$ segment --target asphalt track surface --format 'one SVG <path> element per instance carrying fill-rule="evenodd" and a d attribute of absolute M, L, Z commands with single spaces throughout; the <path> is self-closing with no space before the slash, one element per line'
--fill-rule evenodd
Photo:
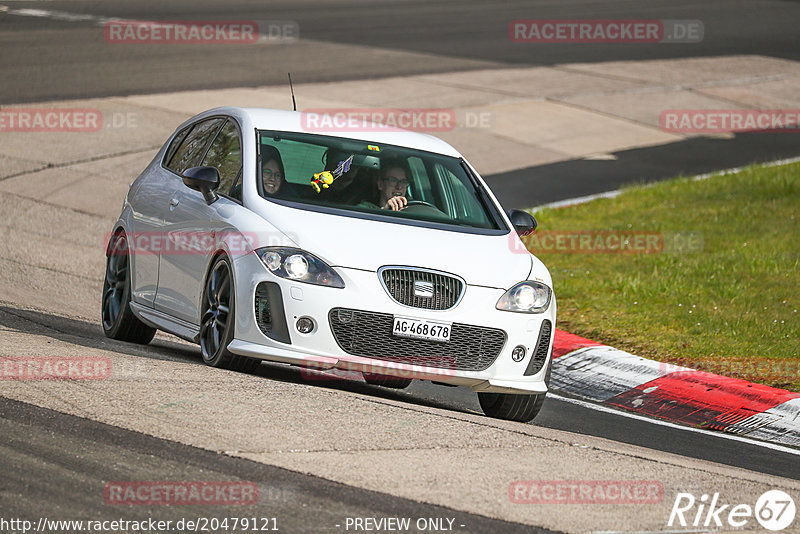
<path fill-rule="evenodd" d="M 724 435 L 719 437 L 662 426 L 655 422 L 626 417 L 622 414 L 591 410 L 566 401 L 550 397 L 533 423 L 538 426 L 590 435 L 648 448 L 778 476 L 800 480 L 800 463 L 797 455 L 766 448 L 760 445 L 728 440 Z M 90 348 L 113 346 L 115 351 L 147 358 L 175 359 L 200 365 L 199 350 L 188 353 L 184 350 L 177 352 L 168 346 L 142 346 L 105 339 L 99 325 L 76 319 L 0 306 L 0 328 L 30 329 L 31 333 L 44 331 L 55 339 L 70 339 Z M 475 394 L 466 388 L 457 388 L 435 385 L 426 381 L 416 381 L 407 390 L 392 390 L 368 385 L 362 382 L 333 379 L 329 382 L 317 379 L 313 381 L 313 386 L 354 392 L 399 400 L 410 403 L 465 412 L 481 412 Z M 277 364 L 264 363 L 256 373 L 266 380 L 278 380 L 299 383 L 310 383 L 301 376 L 300 368 Z"/>
<path fill-rule="evenodd" d="M 94 24 L 0 14 L 0 104 L 209 88 L 283 84 L 286 71 L 292 70 L 295 81 L 310 82 L 376 78 L 384 76 L 526 65 L 739 54 L 756 54 L 800 60 L 800 2 L 782 1 L 713 2 L 506 2 L 501 5 L 477 1 L 441 2 L 330 2 L 289 1 L 264 3 L 239 1 L 103 2 L 85 1 L 21 2 L 0 0 L 0 5 L 139 19 L 189 20 L 242 19 L 297 21 L 303 38 L 317 41 L 313 46 L 285 45 L 214 47 L 108 47 Z M 123 459 L 138 467 L 135 478 L 189 479 L 201 470 L 258 481 L 268 496 L 271 488 L 292 491 L 293 498 L 266 502 L 267 513 L 303 523 L 287 524 L 286 531 L 312 531 L 306 515 L 312 509 L 321 527 L 344 516 L 455 516 L 473 532 L 508 532 L 536 530 L 359 489 L 170 442 L 0 398 L 0 468 L 4 474 L 2 508 L 14 515 L 36 517 L 43 515 L 43 503 L 50 503 L 55 517 L 70 504 L 92 515 L 105 516 L 107 508 L 81 497 L 116 476 L 113 465 Z M 800 148 L 793 136 L 761 134 L 723 139 L 700 139 L 618 153 L 615 161 L 571 161 L 487 177 L 501 200 L 513 198 L 541 203 L 606 191 L 633 181 L 646 181 L 798 155 Z M 799 480 L 800 464 L 795 455 L 597 411 L 549 398 L 535 424 L 585 434 Z M 707 36 L 702 43 L 679 45 L 551 45 L 543 48 L 509 43 L 507 22 L 527 18 L 605 18 L 694 19 L 703 21 Z M 474 409 L 476 402 L 471 392 L 420 383 L 401 393 L 356 383 L 337 382 L 323 387 L 342 388 L 455 410 Z M 42 314 L 28 317 L 51 329 L 53 337 L 67 331 L 94 347 L 105 340 L 98 325 Z M 302 381 L 297 370 L 265 364 L 258 372 L 264 379 Z M 2 308 L 0 320 L 29 313 Z M 393 54 L 390 63 L 372 53 L 373 47 Z M 148 357 L 171 357 L 163 347 Z M 143 350 L 117 343 L 120 352 Z M 565 176 L 564 182 L 542 179 L 554 175 Z M 50 485 L 34 484 L 37 479 L 50 480 Z M 419 53 L 436 55 L 422 62 Z"/>
<path fill-rule="evenodd" d="M 284 84 L 290 70 L 296 83 L 360 79 L 484 68 L 627 60 L 752 54 L 800 60 L 799 2 L 778 0 L 716 1 L 658 0 L 639 2 L 629 0 L 529 1 L 486 2 L 473 0 L 371 2 L 367 0 L 332 2 L 323 0 L 233 1 L 188 0 L 154 1 L 63 1 L 33 2 L 2 0 L 11 9 L 29 8 L 141 20 L 226 20 L 293 21 L 298 24 L 301 38 L 316 41 L 309 47 L 298 44 L 253 46 L 247 45 L 210 46 L 107 45 L 95 23 L 0 14 L 0 32 L 3 53 L 0 57 L 0 103 L 163 92 L 199 88 L 239 87 Z M 673 19 L 702 21 L 705 31 L 701 43 L 675 44 L 521 44 L 510 42 L 507 24 L 516 19 L 576 19 Z M 391 51 L 405 55 L 376 54 L 374 50 Z"/>
<path fill-rule="evenodd" d="M 0 467 L 5 481 L 2 516 L 9 517 L 78 520 L 108 518 L 136 521 L 150 518 L 177 523 L 180 519 L 246 517 L 257 517 L 259 525 L 275 526 L 282 532 L 327 532 L 339 530 L 348 517 L 450 518 L 458 532 L 546 533 L 550 530 L 493 519 L 357 488 L 251 461 L 219 454 L 18 402 L 0 397 Z M 257 485 L 259 498 L 255 504 L 239 506 L 204 506 L 200 514 L 185 506 L 113 506 L 102 499 L 105 483 L 110 480 L 130 480 L 130 466 L 136 466 L 134 480 L 204 480 L 247 481 Z"/>
<path fill-rule="evenodd" d="M 654 182 L 678 176 L 691 176 L 758 163 L 767 163 L 800 156 L 800 145 L 796 135 L 781 133 L 740 133 L 727 138 L 694 137 L 673 143 L 614 152 L 615 159 L 575 159 L 498 174 L 485 177 L 487 182 L 503 206 L 524 208 L 589 195 L 613 191 L 627 185 Z"/>

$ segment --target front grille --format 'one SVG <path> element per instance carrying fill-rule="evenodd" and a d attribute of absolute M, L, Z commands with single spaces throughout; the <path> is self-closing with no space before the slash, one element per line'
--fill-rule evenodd
<path fill-rule="evenodd" d="M 458 302 L 464 290 L 464 283 L 461 279 L 438 272 L 414 269 L 400 268 L 383 268 L 380 272 L 381 280 L 388 293 L 396 302 L 411 307 L 434 310 L 445 310 L 454 307 Z M 415 292 L 415 283 L 419 283 L 420 287 Z M 414 293 L 421 293 L 429 296 L 422 296 Z"/>
<path fill-rule="evenodd" d="M 454 323 L 452 325 L 450 342 L 440 342 L 392 336 L 393 315 L 373 312 L 340 308 L 334 308 L 329 313 L 329 321 L 335 338 L 341 349 L 350 354 L 370 358 L 429 367 L 468 371 L 480 371 L 489 367 L 501 352 L 506 340 L 505 332 L 498 329 Z"/>
<path fill-rule="evenodd" d="M 539 372 L 545 364 L 549 350 L 550 339 L 552 331 L 552 324 L 549 320 L 545 319 L 542 323 L 539 336 L 538 341 L 530 362 L 524 374 L 526 376 L 530 376 Z"/>

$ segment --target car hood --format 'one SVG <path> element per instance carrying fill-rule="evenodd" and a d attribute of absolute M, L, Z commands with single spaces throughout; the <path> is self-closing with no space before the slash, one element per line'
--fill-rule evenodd
<path fill-rule="evenodd" d="M 333 267 L 343 267 L 373 271 L 388 265 L 422 267 L 460 275 L 468 284 L 507 289 L 528 277 L 532 268 L 532 256 L 525 250 L 515 251 L 513 235 L 484 235 L 434 229 L 403 224 L 321 213 L 274 205 L 267 218 L 276 227 L 296 243 L 298 247 L 319 257 Z"/>

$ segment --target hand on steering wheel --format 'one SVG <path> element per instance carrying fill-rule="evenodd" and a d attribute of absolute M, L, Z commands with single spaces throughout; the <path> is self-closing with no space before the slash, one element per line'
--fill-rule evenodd
<path fill-rule="evenodd" d="M 389 209 L 393 211 L 399 211 L 405 208 L 409 203 L 404 196 L 394 196 L 388 200 L 385 206 L 383 206 L 383 209 Z"/>

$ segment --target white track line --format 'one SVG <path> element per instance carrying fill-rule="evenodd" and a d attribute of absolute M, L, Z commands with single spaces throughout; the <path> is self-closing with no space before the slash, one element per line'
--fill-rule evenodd
<path fill-rule="evenodd" d="M 151 22 L 157 24 L 170 21 L 152 21 L 146 20 L 128 19 L 117 17 L 108 17 L 96 15 L 76 13 L 62 11 L 31 8 L 10 8 L 4 5 L 0 5 L 0 11 L 10 15 L 26 17 L 42 18 L 47 19 L 65 22 L 88 22 L 92 23 L 96 26 L 102 27 L 106 24 L 111 23 L 134 23 Z M 269 35 L 261 30 L 261 25 L 270 21 L 261 20 L 256 22 L 260 28 L 258 44 L 270 43 Z M 294 38 L 280 39 L 274 39 L 274 43 L 294 41 Z M 294 22 L 292 21 L 280 21 L 283 22 Z"/>
<path fill-rule="evenodd" d="M 648 422 L 654 424 L 671 428 L 693 432 L 715 437 L 722 438 L 745 443 L 769 449 L 794 455 L 800 456 L 800 450 L 767 442 L 754 440 L 732 434 L 701 429 L 660 420 L 625 411 L 614 409 L 603 405 L 562 396 L 555 394 L 550 391 L 547 396 L 561 401 L 577 405 L 582 407 L 620 416 Z"/>
<path fill-rule="evenodd" d="M 28 8 L 10 9 L 5 8 L 8 15 L 24 16 L 42 18 L 48 18 L 54 20 L 72 22 L 97 21 L 108 20 L 93 15 L 85 14 L 78 14 L 60 11 Z"/>

